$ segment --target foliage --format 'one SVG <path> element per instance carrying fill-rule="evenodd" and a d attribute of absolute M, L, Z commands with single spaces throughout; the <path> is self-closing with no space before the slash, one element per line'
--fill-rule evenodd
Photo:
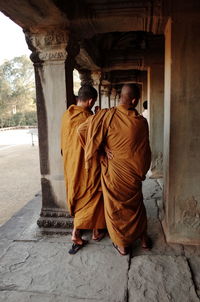
<path fill-rule="evenodd" d="M 37 116 L 36 111 L 32 111 L 30 112 L 19 112 L 14 115 L 11 116 L 7 118 L 1 118 L 0 123 L 0 128 L 8 127 L 23 126 L 37 126 Z"/>
<path fill-rule="evenodd" d="M 36 123 L 36 112 L 35 95 L 34 76 L 34 72 L 32 64 L 28 57 L 24 56 L 16 57 L 11 60 L 7 61 L 0 65 L 0 127 L 14 126 L 19 125 L 25 125 L 30 122 L 31 125 Z"/>

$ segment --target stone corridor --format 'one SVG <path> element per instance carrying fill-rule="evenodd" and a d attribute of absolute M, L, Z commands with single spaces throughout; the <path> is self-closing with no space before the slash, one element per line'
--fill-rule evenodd
<path fill-rule="evenodd" d="M 161 225 L 162 213 L 162 191 L 157 181 L 148 178 L 144 183 L 143 189 L 149 224 L 149 233 L 154 243 L 153 249 L 149 252 L 141 250 L 138 242 L 133 248 L 132 257 L 127 256 L 122 257 L 114 249 L 108 236 L 99 243 L 91 242 L 75 256 L 68 255 L 68 250 L 70 246 L 70 235 L 46 235 L 42 234 L 36 223 L 41 207 L 41 195 L 31 201 L 5 224 L 0 229 L 0 302 L 16 302 L 79 302 L 83 301 L 94 302 L 98 301 L 105 302 L 194 302 L 200 301 L 200 250 L 198 246 L 187 246 L 171 244 L 166 244 Z M 84 235 L 89 238 L 91 233 Z"/>

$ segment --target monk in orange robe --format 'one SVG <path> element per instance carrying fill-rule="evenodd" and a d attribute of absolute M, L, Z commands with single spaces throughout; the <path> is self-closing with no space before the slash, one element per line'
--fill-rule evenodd
<path fill-rule="evenodd" d="M 77 105 L 71 105 L 68 110 L 64 114 L 62 119 L 61 136 L 61 151 L 63 156 L 64 166 L 64 172 L 66 184 L 67 202 L 69 211 L 71 216 L 74 217 L 74 228 L 72 234 L 72 240 L 74 243 L 69 253 L 74 254 L 87 243 L 82 239 L 80 230 L 85 229 L 93 229 L 93 239 L 98 241 L 103 238 L 104 234 L 103 230 L 106 228 L 104 213 L 103 195 L 102 194 L 100 178 L 100 163 L 96 157 L 92 164 L 92 168 L 88 171 L 85 169 L 84 158 L 84 151 L 79 140 L 77 129 L 81 123 L 85 122 L 92 113 L 91 109 L 95 102 L 97 97 L 97 91 L 91 86 L 84 86 L 80 88 L 78 95 L 78 100 Z M 82 139 L 84 139 L 84 133 L 82 133 Z"/>
<path fill-rule="evenodd" d="M 86 168 L 92 169 L 92 160 L 97 152 L 103 145 L 111 151 L 110 159 L 106 156 L 102 156 L 101 164 L 102 172 L 101 180 L 104 198 L 105 216 L 107 226 L 109 234 L 114 246 L 122 256 L 129 253 L 129 248 L 135 240 L 141 239 L 142 248 L 150 248 L 151 243 L 150 239 L 147 235 L 147 220 L 145 207 L 143 202 L 142 187 L 142 183 L 149 168 L 150 168 L 151 154 L 149 143 L 149 136 L 147 120 L 143 116 L 139 115 L 135 108 L 138 103 L 140 95 L 139 89 L 137 85 L 133 84 L 131 85 L 124 85 L 121 92 L 120 102 L 118 106 L 107 111 L 102 110 L 94 116 L 90 118 L 90 120 L 85 148 L 85 154 Z"/>

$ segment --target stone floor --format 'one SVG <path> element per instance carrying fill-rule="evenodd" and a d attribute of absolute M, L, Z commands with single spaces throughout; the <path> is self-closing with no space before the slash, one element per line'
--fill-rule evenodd
<path fill-rule="evenodd" d="M 0 302 L 79 302 L 83 301 L 94 302 L 98 301 L 105 302 L 194 302 L 200 301 L 200 251 L 199 247 L 166 244 L 158 213 L 158 207 L 161 203 L 161 190 L 159 185 L 155 180 L 147 179 L 144 184 L 144 194 L 149 220 L 149 233 L 155 243 L 151 252 L 142 251 L 138 243 L 136 243 L 131 257 L 127 256 L 121 257 L 112 246 L 108 237 L 98 243 L 92 241 L 83 249 L 73 256 L 69 255 L 68 251 L 71 245 L 69 235 L 42 235 L 37 227 L 36 222 L 41 205 L 41 196 L 37 197 L 31 201 L 5 224 L 0 229 Z M 86 237 L 91 235 L 86 233 Z"/>

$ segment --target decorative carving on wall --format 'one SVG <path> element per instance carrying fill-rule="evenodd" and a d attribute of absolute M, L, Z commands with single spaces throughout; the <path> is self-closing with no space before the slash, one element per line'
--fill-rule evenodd
<path fill-rule="evenodd" d="M 180 204 L 185 204 L 185 207 L 181 209 L 181 212 L 178 223 L 179 223 L 190 229 L 197 230 L 197 231 L 200 230 L 200 202 L 193 196 L 192 196 Z"/>

